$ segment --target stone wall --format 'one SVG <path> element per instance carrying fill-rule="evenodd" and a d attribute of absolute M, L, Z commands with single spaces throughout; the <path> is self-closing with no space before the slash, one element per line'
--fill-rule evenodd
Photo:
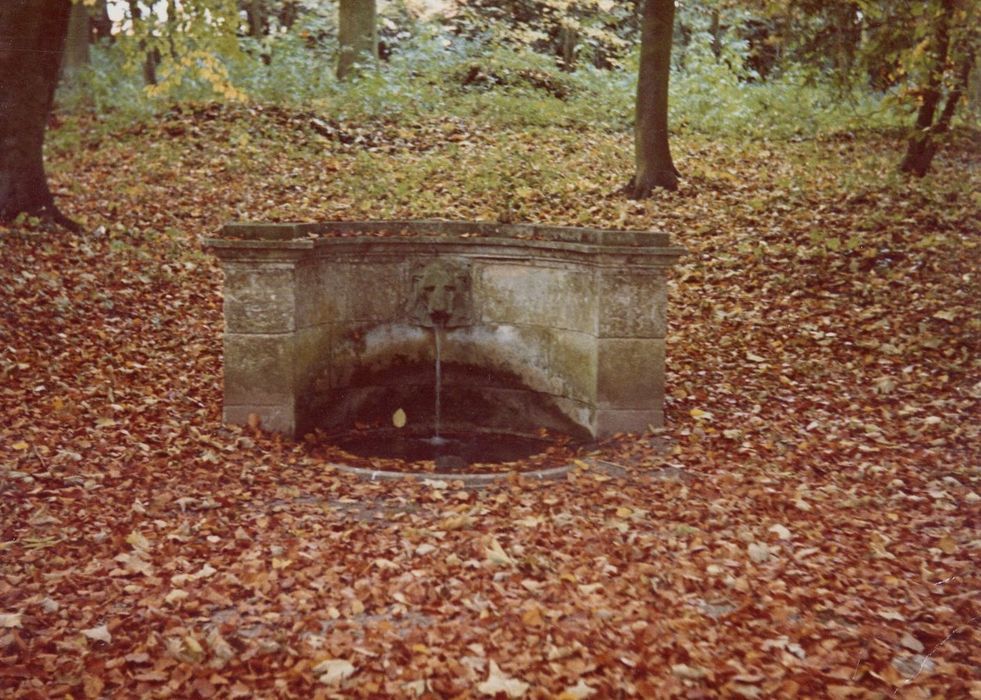
<path fill-rule="evenodd" d="M 660 233 L 551 227 L 425 221 L 303 224 L 230 224 L 206 245 L 219 257 L 224 273 L 225 421 L 240 424 L 256 413 L 265 428 L 297 436 L 315 427 L 338 431 L 359 424 L 382 423 L 396 408 L 403 408 L 416 423 L 432 420 L 435 332 L 441 332 L 445 424 L 458 428 L 493 428 L 527 432 L 543 427 L 599 438 L 623 431 L 640 431 L 663 424 L 667 270 L 682 252 Z"/>

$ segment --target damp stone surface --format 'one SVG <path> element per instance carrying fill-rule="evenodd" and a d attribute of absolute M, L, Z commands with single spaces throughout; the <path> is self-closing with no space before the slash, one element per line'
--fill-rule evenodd
<path fill-rule="evenodd" d="M 333 434 L 355 427 L 390 427 L 393 414 L 400 409 L 410 430 L 435 422 L 434 393 L 441 391 L 441 422 L 446 431 L 492 430 L 531 435 L 544 428 L 589 440 L 663 425 L 668 273 L 683 251 L 659 232 L 436 221 L 378 221 L 287 224 L 231 223 L 205 242 L 224 272 L 224 421 L 244 425 L 254 413 L 264 428 L 297 438 L 316 428 Z M 441 371 L 433 365 L 439 351 Z"/>

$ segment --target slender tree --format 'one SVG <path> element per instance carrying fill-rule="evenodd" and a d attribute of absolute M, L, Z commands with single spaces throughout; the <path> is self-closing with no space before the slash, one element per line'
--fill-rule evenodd
<path fill-rule="evenodd" d="M 91 38 L 91 25 L 88 8 L 80 2 L 73 5 L 71 10 L 61 67 L 62 76 L 69 77 L 75 75 L 82 67 L 89 64 L 90 60 L 89 46 Z"/>
<path fill-rule="evenodd" d="M 58 211 L 48 186 L 43 163 L 43 147 L 45 128 L 53 101 L 71 9 L 71 0 L 1 0 L 0 5 L 0 133 L 0 220 L 9 221 L 21 213 L 39 216 L 52 220 L 76 231 L 79 227 Z"/>
<path fill-rule="evenodd" d="M 641 30 L 641 52 L 635 114 L 635 150 L 636 172 L 627 189 L 630 196 L 637 199 L 647 197 L 656 186 L 676 191 L 679 177 L 670 153 L 668 129 L 668 91 L 675 7 L 675 0 L 647 0 L 644 5 Z"/>
<path fill-rule="evenodd" d="M 340 49 L 337 66 L 337 78 L 343 80 L 350 75 L 356 64 L 369 60 L 378 61 L 378 47 L 376 23 L 376 0 L 340 0 L 338 12 L 338 41 Z"/>
<path fill-rule="evenodd" d="M 900 164 L 901 171 L 922 177 L 929 171 L 941 135 L 948 131 L 957 106 L 968 87 L 971 70 L 975 61 L 974 47 L 975 35 L 970 13 L 955 0 L 941 0 L 938 6 L 931 6 L 933 23 L 933 36 L 928 39 L 929 47 L 923 56 L 927 62 L 926 77 L 919 91 L 919 104 L 915 125 L 908 141 L 905 155 Z M 945 86 L 947 100 L 941 107 Z M 951 74 L 949 81 L 944 79 Z"/>

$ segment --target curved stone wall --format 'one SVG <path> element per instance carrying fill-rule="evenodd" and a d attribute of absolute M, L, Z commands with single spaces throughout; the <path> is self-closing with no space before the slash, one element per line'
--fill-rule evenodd
<path fill-rule="evenodd" d="M 257 413 L 265 428 L 297 436 L 317 426 L 332 432 L 357 425 L 387 425 L 392 412 L 401 407 L 414 425 L 431 423 L 433 415 L 435 333 L 440 333 L 444 425 L 460 429 L 493 428 L 529 433 L 543 427 L 597 438 L 663 424 L 666 271 L 682 252 L 661 233 L 577 228 L 428 221 L 306 223 L 302 224 L 229 224 L 205 245 L 219 257 L 224 273 L 225 421 L 242 424 Z"/>

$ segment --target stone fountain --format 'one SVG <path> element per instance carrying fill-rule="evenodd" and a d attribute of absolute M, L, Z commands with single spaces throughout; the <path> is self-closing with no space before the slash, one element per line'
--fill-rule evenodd
<path fill-rule="evenodd" d="M 379 221 L 287 224 L 232 223 L 204 244 L 219 258 L 224 274 L 224 421 L 242 425 L 255 413 L 264 428 L 298 438 L 316 428 L 332 434 L 355 427 L 390 427 L 393 414 L 401 409 L 408 427 L 462 431 L 492 431 L 532 435 L 544 428 L 589 440 L 663 425 L 667 290 L 665 274 L 683 252 L 659 232 L 435 221 Z"/>

